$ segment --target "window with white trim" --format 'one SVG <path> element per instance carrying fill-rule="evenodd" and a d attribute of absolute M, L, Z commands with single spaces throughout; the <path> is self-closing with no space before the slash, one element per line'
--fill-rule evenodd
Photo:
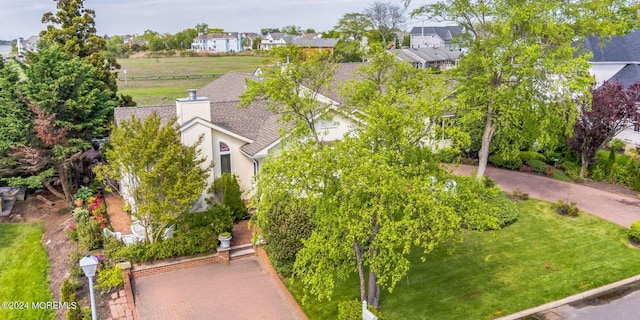
<path fill-rule="evenodd" d="M 220 151 L 220 163 L 221 173 L 231 173 L 231 154 L 229 146 L 225 143 L 220 141 L 219 145 Z"/>

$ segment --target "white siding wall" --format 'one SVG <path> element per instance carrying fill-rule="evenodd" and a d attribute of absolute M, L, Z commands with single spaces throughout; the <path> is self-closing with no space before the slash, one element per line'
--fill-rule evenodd
<path fill-rule="evenodd" d="M 618 72 L 627 64 L 621 63 L 592 63 L 590 72 L 595 76 L 596 81 L 600 84 L 614 76 Z"/>

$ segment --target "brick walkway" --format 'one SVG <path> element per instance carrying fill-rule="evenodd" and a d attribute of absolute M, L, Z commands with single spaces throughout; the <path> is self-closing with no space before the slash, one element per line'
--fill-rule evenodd
<path fill-rule="evenodd" d="M 137 313 L 140 320 L 187 319 L 245 319 L 249 320 L 258 319 L 292 319 L 305 319 L 304 315 L 300 314 L 297 307 L 284 293 L 262 263 L 255 257 L 234 260 L 230 265 L 216 264 L 210 264 L 136 279 L 134 286 Z"/>
<path fill-rule="evenodd" d="M 628 228 L 632 222 L 640 220 L 640 199 L 609 192 L 578 184 L 565 182 L 533 174 L 488 167 L 486 171 L 486 176 L 492 179 L 503 191 L 510 192 L 519 189 L 524 192 L 529 193 L 530 197 L 556 203 L 560 199 L 569 202 L 576 202 L 578 208 L 582 211 Z M 474 166 L 460 165 L 453 173 L 461 175 L 469 175 L 478 168 Z"/>

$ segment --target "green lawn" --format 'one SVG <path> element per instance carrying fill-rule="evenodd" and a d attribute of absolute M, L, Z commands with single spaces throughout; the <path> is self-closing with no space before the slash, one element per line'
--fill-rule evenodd
<path fill-rule="evenodd" d="M 220 57 L 183 57 L 161 58 L 143 58 L 117 59 L 121 66 L 118 83 L 120 93 L 132 96 L 139 106 L 173 104 L 176 98 L 187 97 L 186 89 L 200 89 L 217 77 L 208 76 L 214 74 L 220 75 L 230 71 L 247 72 L 252 72 L 264 62 L 265 57 L 249 56 L 222 56 Z M 190 79 L 152 80 L 143 80 L 138 78 L 149 76 L 185 76 L 188 75 L 207 75 L 206 77 Z M 124 70 L 127 71 L 127 81 L 124 81 Z"/>
<path fill-rule="evenodd" d="M 4 306 L 0 309 L 0 319 L 54 319 L 54 312 L 50 309 L 33 309 L 31 302 L 49 302 L 54 300 L 49 288 L 49 277 L 48 273 L 49 263 L 46 252 L 41 242 L 43 228 L 41 224 L 0 224 L 0 302 L 28 302 L 28 310 L 11 310 Z"/>
<path fill-rule="evenodd" d="M 640 250 L 631 247 L 627 242 L 626 229 L 584 213 L 577 218 L 568 218 L 556 214 L 548 203 L 536 200 L 529 200 L 520 204 L 521 216 L 518 222 L 498 232 L 469 232 L 464 234 L 464 242 L 453 248 L 439 248 L 429 255 L 425 263 L 420 262 L 417 254 L 413 258 L 414 262 L 408 276 L 401 281 L 392 294 L 382 291 L 380 310 L 386 319 L 491 319 L 536 306 L 623 279 L 640 273 Z M 334 297 L 330 303 L 308 300 L 302 307 L 310 319 L 336 318 L 338 301 L 358 298 L 358 286 L 355 273 L 353 279 L 338 286 Z M 300 282 L 286 283 L 297 300 L 302 297 Z"/>

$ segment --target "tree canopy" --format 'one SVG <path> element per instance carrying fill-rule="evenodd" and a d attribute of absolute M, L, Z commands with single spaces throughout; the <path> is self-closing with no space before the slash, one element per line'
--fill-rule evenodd
<path fill-rule="evenodd" d="M 406 23 L 405 10 L 399 5 L 393 4 L 389 2 L 385 3 L 381 2 L 375 2 L 365 9 L 364 13 L 368 18 L 375 30 L 377 30 L 382 41 L 383 45 L 387 45 L 394 37 L 395 32 L 402 31 L 405 21 Z"/>
<path fill-rule="evenodd" d="M 160 117 L 155 113 L 142 122 L 135 118 L 122 121 L 118 126 L 113 128 L 109 146 L 104 154 L 108 164 L 99 165 L 95 171 L 105 182 L 115 179 L 126 185 L 129 194 L 124 195 L 126 200 L 132 201 L 131 205 L 135 214 L 144 223 L 150 241 L 157 241 L 166 227 L 174 223 L 179 214 L 189 211 L 194 203 L 202 194 L 206 187 L 210 167 L 199 154 L 198 146 L 201 140 L 190 146 L 182 144 L 179 138 L 180 133 L 175 124 L 177 119 L 173 118 L 166 125 L 161 125 Z"/>
<path fill-rule="evenodd" d="M 457 116 L 459 121 L 470 132 L 481 131 L 480 163 L 477 173 L 477 179 L 484 175 L 489 152 L 497 150 L 514 156 L 519 149 L 528 149 L 533 142 L 540 146 L 552 146 L 559 143 L 555 137 L 568 135 L 577 115 L 576 97 L 587 97 L 593 80 L 588 71 L 589 55 L 581 52 L 573 44 L 576 40 L 588 35 L 597 34 L 602 36 L 619 35 L 629 30 L 637 18 L 637 13 L 629 9 L 631 1 L 622 0 L 602 1 L 530 1 L 526 2 L 450 0 L 422 6 L 412 13 L 430 18 L 456 21 L 473 36 L 462 39 L 462 46 L 468 48 L 468 52 L 462 57 L 453 73 L 458 85 L 456 89 Z"/>
<path fill-rule="evenodd" d="M 37 187 L 43 183 L 55 194 L 61 197 L 70 199 L 70 183 L 68 173 L 76 160 L 80 159 L 82 152 L 91 146 L 91 139 L 106 137 L 116 104 L 115 94 L 96 76 L 99 72 L 94 66 L 78 57 L 60 50 L 56 43 L 37 52 L 27 54 L 28 63 L 20 64 L 25 78 L 18 82 L 14 72 L 3 68 L 4 78 L 0 74 L 0 83 L 10 83 L 11 87 L 0 95 L 8 103 L 2 109 L 13 123 L 8 127 L 3 129 L 10 139 L 1 154 L 6 157 L 2 164 L 2 175 L 5 180 L 11 178 L 11 184 Z M 51 186 L 53 170 L 61 176 L 58 181 L 63 188 L 64 194 L 57 193 Z M 23 134 L 23 136 L 9 135 L 10 132 Z"/>
<path fill-rule="evenodd" d="M 380 46 L 374 46 L 368 63 L 362 67 L 356 80 L 345 85 L 342 92 L 346 102 L 337 110 L 317 105 L 313 110 L 353 117 L 352 132 L 329 144 L 316 138 L 316 134 L 308 128 L 307 114 L 294 112 L 299 104 L 280 100 L 280 95 L 268 94 L 283 74 L 297 78 L 302 74 L 307 75 L 299 84 L 317 83 L 326 76 L 322 68 L 296 61 L 265 76 L 264 85 L 255 88 L 267 91 L 260 97 L 280 103 L 283 115 L 289 113 L 303 121 L 287 122 L 302 129 L 293 131 L 288 135 L 283 150 L 266 160 L 258 176 L 256 224 L 265 227 L 265 239 L 269 245 L 272 236 L 281 244 L 297 239 L 304 244 L 295 255 L 293 277 L 303 283 L 307 294 L 323 299 L 329 299 L 337 282 L 359 273 L 360 297 L 374 306 L 378 305 L 381 287 L 391 291 L 411 266 L 407 256 L 415 249 L 427 254 L 438 244 L 459 239 L 461 220 L 456 210 L 457 196 L 444 185 L 449 175 L 440 165 L 433 151 L 437 121 L 429 121 L 442 115 L 450 108 L 446 78 L 398 61 Z M 291 237 L 285 237 L 275 223 L 289 220 L 294 213 L 306 217 Z M 292 259 L 290 251 L 286 258 Z"/>

